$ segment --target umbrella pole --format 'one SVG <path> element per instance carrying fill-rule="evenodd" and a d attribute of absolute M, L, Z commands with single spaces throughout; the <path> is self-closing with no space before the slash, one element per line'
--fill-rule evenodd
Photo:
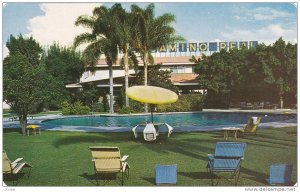
<path fill-rule="evenodd" d="M 153 108 L 151 104 L 150 111 L 151 109 L 151 113 L 152 125 L 153 123 Z"/>

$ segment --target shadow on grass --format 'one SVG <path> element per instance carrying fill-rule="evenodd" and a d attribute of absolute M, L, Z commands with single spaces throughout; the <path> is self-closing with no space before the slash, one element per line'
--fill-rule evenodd
<path fill-rule="evenodd" d="M 62 138 L 57 139 L 52 143 L 54 147 L 58 148 L 61 146 L 70 145 L 80 143 L 96 143 L 94 144 L 101 143 L 107 143 L 111 142 L 115 143 L 132 142 L 132 137 L 129 136 L 129 134 L 106 133 L 105 133 L 86 133 L 82 135 L 66 136 Z"/>
<path fill-rule="evenodd" d="M 154 185 L 156 185 L 155 178 L 153 177 L 143 177 L 141 178 L 148 182 Z"/>
<path fill-rule="evenodd" d="M 259 183 L 266 184 L 266 179 L 270 176 L 262 172 L 260 172 L 253 170 L 243 167 L 241 169 L 241 173 L 243 173 L 248 175 L 250 176 L 243 176 L 243 178 L 246 178 L 254 181 Z"/>
<path fill-rule="evenodd" d="M 97 185 L 96 176 L 95 174 L 91 174 L 86 173 L 79 175 L 79 176 L 84 178 L 92 184 L 95 185 Z"/>
<path fill-rule="evenodd" d="M 190 177 L 192 179 L 210 179 L 210 177 L 209 173 L 205 172 L 178 172 L 178 174 L 186 177 Z"/>
<path fill-rule="evenodd" d="M 3 128 L 3 133 L 13 133 L 13 132 L 22 134 L 21 129 L 19 128 L 5 128 L 4 130 Z"/>
<path fill-rule="evenodd" d="M 105 173 L 96 175 L 95 173 L 91 174 L 86 173 L 79 175 L 79 176 L 84 178 L 90 182 L 92 184 L 96 186 L 105 186 L 110 183 L 112 182 L 116 182 L 116 184 L 121 185 L 121 180 L 117 174 L 115 173 Z"/>
<path fill-rule="evenodd" d="M 157 153 L 175 153 L 185 155 L 194 158 L 198 160 L 202 160 L 206 161 L 207 159 L 205 155 L 205 157 L 198 152 L 203 153 L 212 153 L 214 149 L 210 147 L 207 146 L 207 144 L 214 144 L 215 142 L 208 139 L 193 139 L 195 138 L 188 139 L 178 140 L 171 138 L 170 141 L 165 142 L 160 145 L 149 144 L 143 145 L 147 148 Z"/>
<path fill-rule="evenodd" d="M 207 158 L 199 154 L 199 152 L 207 152 L 211 153 L 215 150 L 212 148 L 207 146 L 208 143 L 213 144 L 216 142 L 214 140 L 197 138 L 183 139 L 176 139 L 176 135 L 172 135 L 169 139 L 166 134 L 160 134 L 160 137 L 156 140 L 152 142 L 148 142 L 144 141 L 142 137 L 141 137 L 136 140 L 134 140 L 131 133 L 85 133 L 82 135 L 71 135 L 63 136 L 60 138 L 53 141 L 52 145 L 57 148 L 63 146 L 81 143 L 87 143 L 91 145 L 105 145 L 105 143 L 112 143 L 115 145 L 128 142 L 129 143 L 137 143 L 141 144 L 145 147 L 157 153 L 168 153 L 172 152 L 181 154 L 198 159 L 207 160 Z"/>
<path fill-rule="evenodd" d="M 271 136 L 263 135 L 250 135 L 252 136 L 244 137 L 245 140 L 251 141 L 252 145 L 255 145 L 269 147 L 274 148 L 275 146 L 273 145 L 279 145 L 275 147 L 277 148 L 281 148 L 283 149 L 292 147 L 296 147 L 297 143 L 295 143 L 298 141 L 290 140 L 282 140 L 277 137 L 276 138 Z M 260 142 L 259 144 L 252 141 Z M 291 144 L 291 142 L 295 142 L 294 144 Z"/>
<path fill-rule="evenodd" d="M 17 186 L 22 180 L 27 179 L 28 179 L 28 175 L 27 174 L 29 173 L 25 173 L 25 172 L 23 173 L 19 173 L 14 175 L 14 174 L 3 175 L 3 183 L 4 181 L 6 185 L 9 186 Z"/>

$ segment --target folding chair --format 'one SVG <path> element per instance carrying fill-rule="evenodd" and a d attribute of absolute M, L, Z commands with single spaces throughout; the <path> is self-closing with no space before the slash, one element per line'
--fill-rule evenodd
<path fill-rule="evenodd" d="M 291 185 L 292 183 L 291 178 L 293 166 L 288 164 L 274 164 L 270 166 L 270 178 L 266 181 L 271 185 Z"/>
<path fill-rule="evenodd" d="M 211 184 L 214 185 L 214 174 L 218 172 L 227 172 L 231 173 L 231 178 L 235 179 L 234 180 L 235 185 L 238 185 L 237 184 L 239 177 L 241 166 L 241 162 L 244 158 L 244 154 L 246 147 L 246 143 L 234 142 L 217 142 L 215 150 L 215 155 L 209 154 L 208 155 L 209 160 L 207 166 L 207 170 L 210 175 L 211 179 Z"/>
<path fill-rule="evenodd" d="M 5 151 L 3 151 L 3 174 L 5 175 L 9 175 L 15 177 L 17 177 L 17 181 L 13 180 L 13 183 L 14 185 L 17 184 L 20 177 L 19 176 L 20 173 L 22 172 L 23 168 L 29 168 L 28 177 L 29 179 L 31 169 L 32 167 L 31 165 L 25 162 L 19 162 L 23 160 L 23 158 L 18 158 L 12 162 L 10 160 L 7 155 Z"/>
<path fill-rule="evenodd" d="M 121 160 L 121 158 L 120 151 L 118 147 L 89 147 L 91 151 L 92 155 L 92 160 L 94 163 L 95 172 L 97 181 L 97 185 L 98 184 L 99 174 L 112 173 L 117 173 L 122 172 L 121 183 L 123 186 L 125 177 L 126 177 L 127 180 L 129 177 L 129 165 L 126 161 L 129 156 L 128 155 L 124 155 Z"/>
<path fill-rule="evenodd" d="M 177 166 L 176 164 L 174 165 L 156 165 L 155 171 L 156 175 L 156 184 L 176 184 L 177 182 Z"/>

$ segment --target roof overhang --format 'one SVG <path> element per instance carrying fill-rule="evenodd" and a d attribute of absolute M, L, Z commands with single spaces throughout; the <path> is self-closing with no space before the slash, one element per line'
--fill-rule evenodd
<path fill-rule="evenodd" d="M 82 88 L 82 85 L 81 85 L 77 83 L 78 84 L 69 84 L 64 87 L 68 88 Z"/>
<path fill-rule="evenodd" d="M 200 84 L 198 83 L 180 83 L 176 82 L 178 83 L 174 83 L 174 85 L 181 86 L 196 86 Z"/>
<path fill-rule="evenodd" d="M 82 88 L 82 85 L 80 84 L 69 84 L 64 87 L 71 89 L 72 88 Z M 100 88 L 103 87 L 101 88 L 106 87 L 110 87 L 110 85 L 108 84 L 97 84 L 99 85 L 95 85 Z M 113 87 L 121 87 L 124 85 L 120 84 L 114 84 Z"/>
<path fill-rule="evenodd" d="M 95 86 L 99 87 L 110 87 L 110 85 L 108 84 L 100 84 Z M 114 84 L 113 87 L 121 87 L 124 85 L 120 84 Z"/>

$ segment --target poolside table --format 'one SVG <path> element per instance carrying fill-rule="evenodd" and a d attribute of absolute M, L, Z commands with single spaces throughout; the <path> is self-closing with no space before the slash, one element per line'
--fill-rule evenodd
<path fill-rule="evenodd" d="M 222 128 L 222 129 L 224 132 L 224 139 L 226 139 L 227 140 L 229 136 L 229 133 L 232 132 L 233 132 L 234 137 L 237 141 L 237 134 L 240 129 L 241 131 L 241 128 L 233 127 L 225 127 L 227 128 Z"/>
<path fill-rule="evenodd" d="M 30 135 L 30 131 L 33 132 L 33 133 L 35 136 L 38 132 L 39 135 L 41 135 L 41 126 L 37 125 L 28 125 L 26 128 L 27 133 L 28 137 Z"/>

